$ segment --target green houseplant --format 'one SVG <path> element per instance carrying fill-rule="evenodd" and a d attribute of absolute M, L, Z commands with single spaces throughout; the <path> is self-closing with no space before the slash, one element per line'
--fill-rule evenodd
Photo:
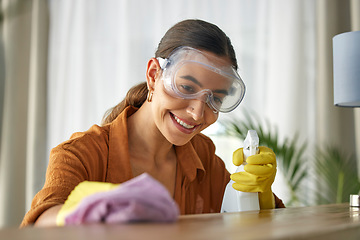
<path fill-rule="evenodd" d="M 328 146 L 321 149 L 317 147 L 314 157 L 314 163 L 316 172 L 318 189 L 322 189 L 315 192 L 316 200 L 316 204 L 325 204 L 336 203 L 349 202 L 349 195 L 359 193 L 360 185 L 357 173 L 356 162 L 355 155 L 350 155 L 346 154 L 335 147 Z"/>

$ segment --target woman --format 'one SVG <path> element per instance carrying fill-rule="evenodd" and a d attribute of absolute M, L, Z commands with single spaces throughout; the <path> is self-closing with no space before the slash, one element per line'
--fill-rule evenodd
<path fill-rule="evenodd" d="M 122 183 L 146 172 L 164 185 L 179 206 L 181 214 L 207 213 L 220 211 L 224 190 L 230 179 L 230 175 L 219 157 L 215 155 L 215 148 L 211 140 L 199 133 L 217 120 L 219 112 L 228 112 L 234 109 L 242 100 L 245 90 L 244 84 L 236 72 L 237 66 L 235 54 L 229 38 L 215 25 L 199 20 L 185 20 L 170 28 L 160 42 L 154 58 L 150 59 L 147 65 L 146 82 L 131 88 L 125 99 L 108 113 L 104 119 L 102 127 L 95 125 L 85 132 L 74 134 L 71 139 L 54 148 L 51 153 L 44 187 L 34 198 L 30 211 L 25 215 L 22 226 L 34 223 L 38 225 L 54 225 L 57 214 L 70 193 L 78 184 L 86 180 L 99 182 Z M 265 208 L 274 207 L 274 200 L 277 207 L 283 207 L 282 203 L 271 191 L 271 186 L 276 170 L 276 161 L 272 166 L 271 177 L 263 177 L 261 181 L 266 183 L 265 191 L 267 196 L 260 199 L 260 207 Z M 275 161 L 275 155 L 271 158 Z"/>

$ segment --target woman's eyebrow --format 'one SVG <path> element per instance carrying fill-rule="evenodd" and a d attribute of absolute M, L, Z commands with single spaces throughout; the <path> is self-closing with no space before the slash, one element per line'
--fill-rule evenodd
<path fill-rule="evenodd" d="M 228 91 L 224 89 L 217 89 L 219 90 L 215 90 L 212 92 L 216 93 L 225 94 L 223 95 L 228 95 Z"/>
<path fill-rule="evenodd" d="M 203 87 L 201 83 L 194 77 L 190 75 L 183 75 L 185 76 L 181 76 L 181 78 L 189 80 L 193 82 L 201 87 Z"/>
<path fill-rule="evenodd" d="M 194 77 L 190 75 L 183 75 L 185 76 L 180 76 L 180 78 L 186 79 L 193 82 L 194 83 L 201 87 L 203 87 L 203 85 Z M 214 93 L 218 93 L 226 95 L 228 95 L 228 91 L 224 89 L 216 89 L 218 90 L 213 90 Z"/>

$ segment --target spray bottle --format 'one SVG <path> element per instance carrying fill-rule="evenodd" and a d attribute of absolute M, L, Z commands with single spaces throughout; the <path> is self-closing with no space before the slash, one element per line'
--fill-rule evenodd
<path fill-rule="evenodd" d="M 232 185 L 235 181 L 231 180 L 226 187 L 221 208 L 221 212 L 235 212 L 256 210 L 260 210 L 259 204 L 258 193 L 247 192 L 243 192 L 235 190 Z M 244 165 L 247 165 L 246 161 L 247 157 L 258 153 L 259 139 L 257 134 L 255 130 L 249 130 L 246 137 L 244 141 L 244 146 L 243 150 L 244 156 L 244 163 L 237 168 L 236 172 L 244 171 Z"/>

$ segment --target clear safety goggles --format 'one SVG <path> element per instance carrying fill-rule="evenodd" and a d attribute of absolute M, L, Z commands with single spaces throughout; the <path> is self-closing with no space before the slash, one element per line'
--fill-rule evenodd
<path fill-rule="evenodd" d="M 245 85 L 237 72 L 230 63 L 220 58 L 187 46 L 175 49 L 168 59 L 158 58 L 162 71 L 162 79 L 166 92 L 173 97 L 185 99 L 197 99 L 207 103 L 210 108 L 215 112 L 229 112 L 233 110 L 239 105 L 243 98 L 245 93 Z"/>

